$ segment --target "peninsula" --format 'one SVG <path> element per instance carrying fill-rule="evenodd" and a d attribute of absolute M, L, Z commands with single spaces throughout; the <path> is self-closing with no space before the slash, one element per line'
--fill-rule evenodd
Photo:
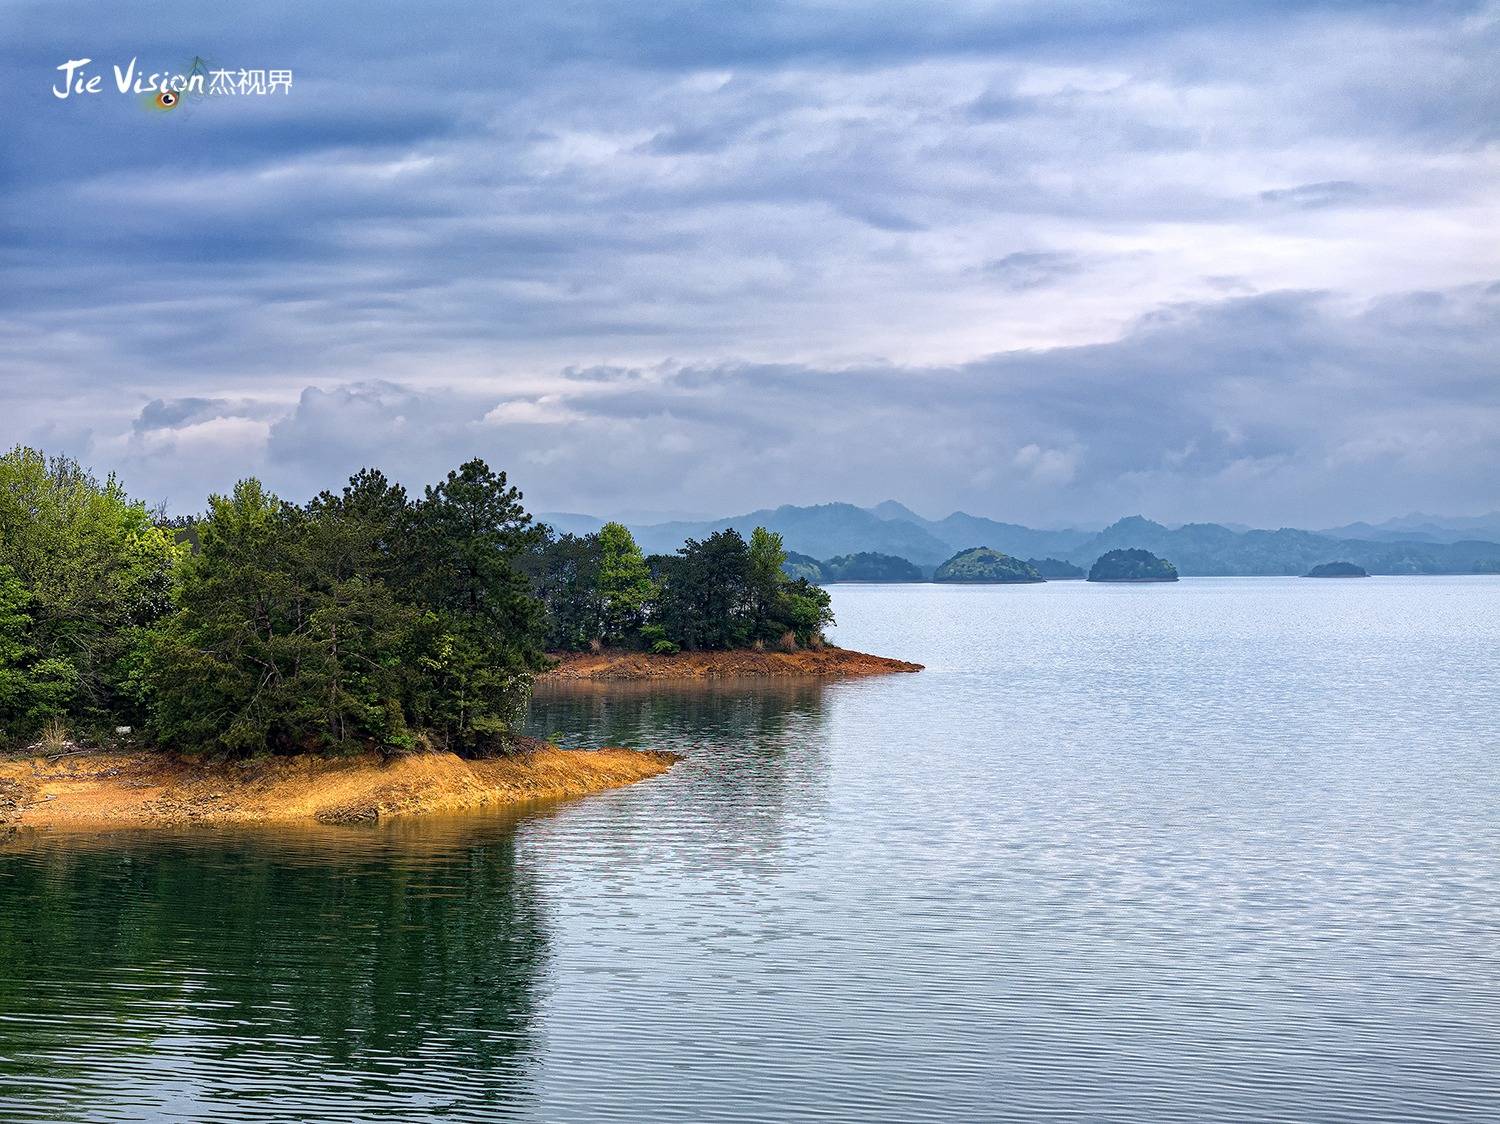
<path fill-rule="evenodd" d="M 533 739 L 524 739 L 505 757 L 466 760 L 450 752 L 421 752 L 388 757 L 372 752 L 335 757 L 311 754 L 262 756 L 233 761 L 143 750 L 66 751 L 48 756 L 40 749 L 0 763 L 0 828 L 83 830 L 215 824 L 368 824 L 398 815 L 479 813 L 537 801 L 573 797 L 626 785 L 664 772 L 679 758 L 672 753 L 615 748 L 571 752 Z"/>
<path fill-rule="evenodd" d="M 562 654 L 556 667 L 538 676 L 539 685 L 585 681 L 597 682 L 635 680 L 677 681 L 754 678 L 848 678 L 895 673 L 913 673 L 924 669 L 919 664 L 827 646 L 789 652 L 744 650 L 688 652 L 658 655 L 622 650 Z"/>
<path fill-rule="evenodd" d="M 593 792 L 657 775 L 677 760 L 672 754 L 620 748 L 569 752 L 525 735 L 527 707 L 535 681 L 849 676 L 921 670 L 918 665 L 833 648 L 823 634 L 833 620 L 828 592 L 784 570 L 788 559 L 779 536 L 757 527 L 748 541 L 731 529 L 686 542 L 675 554 L 645 556 L 621 524 L 577 537 L 534 523 L 505 474 L 472 459 L 415 497 L 374 469 L 360 470 L 342 488 L 294 505 L 247 478 L 191 518 L 156 518 L 112 477 L 102 481 L 77 462 L 21 446 L 0 457 L 0 826 L 97 828 L 195 823 L 368 822 L 392 815 L 465 812 Z M 884 562 L 849 559 L 855 570 Z"/>

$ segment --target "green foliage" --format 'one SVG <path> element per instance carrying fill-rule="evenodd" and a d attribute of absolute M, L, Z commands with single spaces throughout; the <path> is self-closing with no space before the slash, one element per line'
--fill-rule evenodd
<path fill-rule="evenodd" d="M 782 570 L 786 557 L 782 536 L 761 527 L 755 527 L 749 540 L 746 582 L 749 600 L 750 632 L 752 640 L 763 641 L 771 639 L 785 629 L 780 627 L 785 618 L 783 599 L 788 582 Z"/>
<path fill-rule="evenodd" d="M 830 596 L 827 591 L 810 583 L 805 579 L 798 579 L 782 587 L 777 617 L 768 623 L 767 632 L 790 632 L 798 644 L 805 645 L 821 641 L 823 630 L 834 623 Z"/>
<path fill-rule="evenodd" d="M 820 583 L 826 579 L 824 565 L 811 556 L 788 551 L 782 566 L 783 573 L 792 580 L 803 578 L 814 584 Z"/>
<path fill-rule="evenodd" d="M 676 555 L 657 561 L 656 576 L 661 586 L 658 616 L 669 637 L 688 650 L 728 649 L 749 646 L 752 636 L 749 548 L 742 536 L 733 529 L 713 533 L 703 541 L 689 539 Z"/>
<path fill-rule="evenodd" d="M 598 582 L 598 593 L 602 606 L 602 627 L 599 635 L 604 644 L 620 645 L 628 643 L 640 630 L 651 602 L 657 592 L 644 556 L 624 524 L 609 522 L 598 531 L 600 554 Z"/>
<path fill-rule="evenodd" d="M 1089 572 L 1087 580 L 1097 582 L 1174 582 L 1178 580 L 1178 573 L 1172 563 L 1142 549 L 1111 550 L 1096 560 Z"/>
<path fill-rule="evenodd" d="M 531 581 L 533 591 L 542 604 L 546 622 L 545 645 L 551 651 L 584 651 L 604 633 L 604 608 L 600 593 L 601 543 L 598 535 L 579 536 L 566 534 L 555 538 L 549 536 L 522 560 L 522 568 Z"/>
<path fill-rule="evenodd" d="M 316 721 L 309 707 L 317 645 L 309 624 L 315 609 L 299 571 L 303 515 L 265 491 L 257 480 L 240 481 L 231 496 L 210 496 L 208 514 L 198 525 L 200 548 L 180 568 L 176 611 L 154 631 L 144 670 L 155 732 L 167 743 L 185 747 L 210 746 L 231 750 L 298 747 Z"/>
<path fill-rule="evenodd" d="M 1081 579 L 1085 577 L 1085 571 L 1080 567 L 1066 561 L 1051 557 L 1041 558 L 1032 558 L 1027 560 L 1027 564 L 1034 568 L 1043 577 L 1049 580 Z"/>
<path fill-rule="evenodd" d="M 655 617 L 667 637 L 688 650 L 740 648 L 755 642 L 775 642 L 788 632 L 801 644 L 812 643 L 833 620 L 828 593 L 803 579 L 789 580 L 782 569 L 785 555 L 779 536 L 757 527 L 749 544 L 733 529 L 717 532 L 702 541 L 689 539 L 675 556 L 656 556 L 652 560 L 661 591 Z"/>
<path fill-rule="evenodd" d="M 41 657 L 34 644 L 32 620 L 28 613 L 32 597 L 8 567 L 0 566 L 0 717 L 0 736 L 8 732 L 29 736 L 39 731 L 47 720 L 64 715 L 78 688 L 78 673 L 74 665 L 65 659 Z"/>
<path fill-rule="evenodd" d="M 877 552 L 861 552 L 827 559 L 821 566 L 828 581 L 875 582 L 921 582 L 923 575 L 921 569 L 907 559 Z"/>
<path fill-rule="evenodd" d="M 208 515 L 196 525 L 199 549 L 181 568 L 176 612 L 155 631 L 146 669 L 156 734 L 169 744 L 244 752 L 268 749 L 332 751 L 369 745 L 410 747 L 418 730 L 440 745 L 470 753 L 502 746 L 528 697 L 531 674 L 541 666 L 542 613 L 516 563 L 537 539 L 515 489 L 481 462 L 472 460 L 414 502 L 376 471 L 359 472 L 340 495 L 324 492 L 303 509 L 279 501 L 254 480 L 242 481 L 230 497 L 212 496 Z"/>
<path fill-rule="evenodd" d="M 730 649 L 781 641 L 789 635 L 796 644 L 814 644 L 833 621 L 828 594 L 805 579 L 790 579 L 785 572 L 786 555 L 779 536 L 757 527 L 748 543 L 734 530 L 718 532 L 701 541 L 689 540 L 677 554 L 643 558 L 625 527 L 607 523 L 596 536 L 548 538 L 527 557 L 527 573 L 548 614 L 547 644 L 555 649 L 578 650 L 598 643 L 666 654 L 682 650 Z"/>
<path fill-rule="evenodd" d="M 479 748 L 500 742 L 524 712 L 533 674 L 544 667 L 544 613 L 521 568 L 522 559 L 543 541 L 546 530 L 533 524 L 521 503 L 521 493 L 479 459 L 469 461 L 436 486 L 429 486 L 414 512 L 419 563 L 412 571 L 412 592 L 432 619 L 423 692 L 415 705 L 419 723 L 438 732 L 441 741 L 456 748 Z"/>
<path fill-rule="evenodd" d="M 132 721 L 138 712 L 130 681 L 144 629 L 169 608 L 172 568 L 180 552 L 170 535 L 154 526 L 144 505 L 131 502 L 113 475 L 102 482 L 73 460 L 18 446 L 0 458 L 0 567 L 4 589 L 0 597 L 0 729 L 10 738 L 32 737 L 48 717 L 66 718 L 75 728 L 90 729 L 115 720 Z"/>
<path fill-rule="evenodd" d="M 210 499 L 206 514 L 157 523 L 111 479 L 101 483 L 71 460 L 17 448 L 0 464 L 0 737 L 32 737 L 47 722 L 88 733 L 107 723 L 147 725 L 158 742 L 178 748 L 240 754 L 414 747 L 425 742 L 473 754 L 506 748 L 528 701 L 533 674 L 546 666 L 545 647 L 576 649 L 606 643 L 665 653 L 777 643 L 815 644 L 832 619 L 828 594 L 804 578 L 788 578 L 781 536 L 756 527 L 748 543 L 735 531 L 718 532 L 667 557 L 644 558 L 626 527 L 607 523 L 597 535 L 556 537 L 534 524 L 505 475 L 473 459 L 415 499 L 375 470 L 362 470 L 338 493 L 325 491 L 303 506 L 284 502 L 251 478 Z"/>
<path fill-rule="evenodd" d="M 938 567 L 933 576 L 933 582 L 976 583 L 1033 583 L 1045 580 L 1039 572 L 1028 563 L 986 547 L 975 547 L 958 553 Z"/>

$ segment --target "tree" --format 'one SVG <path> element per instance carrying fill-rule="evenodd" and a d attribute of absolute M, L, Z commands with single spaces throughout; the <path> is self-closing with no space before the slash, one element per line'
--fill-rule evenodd
<path fill-rule="evenodd" d="M 208 514 L 195 525 L 199 549 L 181 568 L 176 611 L 155 630 L 143 679 L 152 701 L 155 732 L 169 744 L 240 751 L 410 746 L 420 734 L 447 748 L 469 752 L 501 748 L 528 695 L 531 675 L 542 665 L 542 611 L 516 563 L 541 540 L 514 488 L 480 461 L 470 461 L 415 502 L 377 471 L 363 469 L 339 494 L 324 491 L 304 508 L 281 502 L 254 480 L 241 481 L 230 497 L 211 496 Z"/>
<path fill-rule="evenodd" d="M 572 651 L 585 649 L 604 633 L 604 620 L 600 589 L 601 544 L 598 534 L 579 536 L 565 534 L 559 537 L 549 537 L 522 560 L 522 567 L 531 579 L 533 592 L 541 602 L 546 621 L 545 644 L 549 650 Z"/>
<path fill-rule="evenodd" d="M 775 640 L 782 630 L 777 627 L 783 588 L 787 580 L 782 568 L 787 558 L 781 535 L 757 526 L 752 532 L 748 548 L 748 571 L 747 578 L 751 638 L 761 641 Z"/>
<path fill-rule="evenodd" d="M 437 486 L 429 486 L 415 509 L 415 544 L 422 560 L 413 583 L 423 605 L 432 613 L 432 633 L 424 661 L 427 683 L 418 706 L 418 719 L 454 748 L 478 748 L 506 735 L 524 711 L 533 674 L 545 666 L 543 613 L 520 566 L 523 558 L 543 541 L 546 531 L 534 525 L 521 504 L 521 493 L 480 459 L 468 461 Z"/>
<path fill-rule="evenodd" d="M 749 544 L 733 529 L 714 533 L 703 541 L 689 539 L 675 556 L 655 556 L 649 561 L 660 588 L 648 633 L 659 629 L 664 639 L 688 649 L 734 649 L 757 641 L 776 642 L 789 634 L 797 644 L 813 643 L 833 620 L 828 592 L 802 579 L 793 581 L 781 570 L 786 556 L 779 536 L 756 527 Z"/>
<path fill-rule="evenodd" d="M 172 570 L 181 552 L 167 532 L 154 526 L 145 505 L 131 501 L 114 475 L 101 482 L 74 460 L 19 446 L 0 458 L 0 566 L 8 572 L 9 655 L 0 655 L 0 672 L 11 685 L 11 704 L 0 703 L 0 723 L 13 737 L 30 735 L 45 717 L 58 716 L 87 727 L 134 719 L 137 705 L 129 683 L 144 628 L 169 608 Z M 24 679 L 30 682 L 19 695 L 13 693 Z"/>
<path fill-rule="evenodd" d="M 831 597 L 825 589 L 810 583 L 804 578 L 788 582 L 783 586 L 779 606 L 779 624 L 792 634 L 798 644 L 805 645 L 821 642 L 823 630 L 834 623 L 834 615 L 831 608 Z"/>
<path fill-rule="evenodd" d="M 750 623 L 748 616 L 750 560 L 747 544 L 737 531 L 730 529 L 713 533 L 703 541 L 688 539 L 673 562 L 662 569 L 664 581 L 660 601 L 660 621 L 669 638 L 688 650 L 737 648 L 749 643 Z"/>
<path fill-rule="evenodd" d="M 32 621 L 28 611 L 32 599 L 26 588 L 8 567 L 0 565 L 0 738 L 26 736 L 35 732 L 47 719 L 63 715 L 77 688 L 77 671 L 67 660 L 41 657 L 33 642 Z"/>
<path fill-rule="evenodd" d="M 417 682 L 413 670 L 422 631 L 422 615 L 399 596 L 409 509 L 404 492 L 376 472 L 361 472 L 339 495 L 324 491 L 303 510 L 279 500 L 253 479 L 240 482 L 230 497 L 211 496 L 208 515 L 197 524 L 199 551 L 182 566 L 175 613 L 155 630 L 145 676 L 153 706 L 153 729 L 162 740 L 185 748 L 217 748 L 231 751 L 322 750 L 410 744 L 405 708 Z"/>
<path fill-rule="evenodd" d="M 616 522 L 605 523 L 598 534 L 600 552 L 598 591 L 602 606 L 602 623 L 601 638 L 607 645 L 634 645 L 638 640 L 648 606 L 657 592 L 644 556 L 626 526 Z"/>
<path fill-rule="evenodd" d="M 198 523 L 199 549 L 180 569 L 176 611 L 155 629 L 146 662 L 146 685 L 152 705 L 152 726 L 161 741 L 186 748 L 209 747 L 234 751 L 310 748 L 323 704 L 316 643 L 310 634 L 314 608 L 301 557 L 305 515 L 265 490 L 257 479 L 240 480 L 230 496 L 211 495 L 207 515 Z"/>
<path fill-rule="evenodd" d="M 413 577 L 418 563 L 412 548 L 413 513 L 405 491 L 378 471 L 366 469 L 355 474 L 339 496 L 324 491 L 308 505 L 295 558 L 309 599 L 308 635 L 319 648 L 317 686 L 325 701 L 322 736 L 336 745 L 356 739 L 373 740 L 382 745 L 410 745 L 407 715 L 419 678 L 413 669 L 428 630 L 413 597 Z"/>

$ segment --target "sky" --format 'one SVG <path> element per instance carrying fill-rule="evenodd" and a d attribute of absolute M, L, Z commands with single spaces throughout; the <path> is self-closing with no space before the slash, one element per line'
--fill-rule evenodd
<path fill-rule="evenodd" d="M 507 471 L 534 509 L 629 517 L 720 515 L 787 503 L 900 501 L 932 517 L 955 509 L 1035 525 L 1102 523 L 1122 515 L 1314 527 L 1420 511 L 1474 515 L 1500 506 L 1500 3 L 1327 2 L 691 3 L 257 3 L 252 10 L 0 1 L 0 84 L 11 110 L 0 127 L 0 444 L 28 443 L 119 474 L 134 494 L 185 513 L 249 474 L 298 501 L 370 464 L 415 486 L 476 455 Z M 216 69 L 291 69 L 289 92 L 187 98 L 167 112 L 115 91 L 112 67 L 183 71 L 196 56 Z M 55 97 L 66 61 L 85 58 L 103 90 Z"/>

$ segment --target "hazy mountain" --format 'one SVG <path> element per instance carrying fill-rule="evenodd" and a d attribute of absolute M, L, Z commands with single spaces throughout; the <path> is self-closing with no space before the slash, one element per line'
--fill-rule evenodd
<path fill-rule="evenodd" d="M 1296 529 L 1246 530 L 1213 523 L 1194 523 L 1171 528 L 1138 515 L 1126 517 L 1100 531 L 1036 529 L 956 512 L 940 520 L 926 520 L 894 500 L 867 509 L 840 502 L 799 508 L 791 505 L 708 521 L 678 521 L 630 526 L 646 553 L 671 553 L 689 537 L 700 539 L 731 526 L 747 536 L 758 525 L 781 534 L 787 550 L 821 561 L 845 555 L 876 554 L 893 556 L 929 569 L 960 551 L 981 546 L 1020 558 L 1058 558 L 1087 569 L 1100 555 L 1115 549 L 1144 549 L 1172 561 L 1183 575 L 1299 575 L 1322 563 L 1349 560 L 1376 574 L 1500 572 L 1500 545 L 1485 538 L 1427 539 L 1422 516 L 1409 517 L 1412 528 L 1372 527 L 1393 537 L 1349 537 Z M 587 534 L 603 522 L 591 516 L 565 513 L 538 516 L 559 530 Z M 1470 521 L 1481 524 L 1491 517 L 1478 517 Z"/>
<path fill-rule="evenodd" d="M 1500 511 L 1484 515 L 1464 517 L 1446 517 L 1415 513 L 1374 524 L 1359 522 L 1325 530 L 1320 533 L 1336 538 L 1381 541 L 1406 541 L 1448 543 L 1479 540 L 1500 542 Z"/>
<path fill-rule="evenodd" d="M 953 553 L 948 544 L 915 524 L 902 520 L 886 520 L 852 504 L 833 503 L 808 507 L 784 506 L 706 522 L 674 522 L 630 527 L 642 549 L 648 553 L 666 553 L 676 551 L 687 537 L 700 539 L 718 530 L 734 527 L 747 537 L 756 525 L 781 534 L 786 549 L 821 559 L 864 552 L 893 555 L 921 564 L 937 564 Z"/>
<path fill-rule="evenodd" d="M 1088 541 L 1093 537 L 1090 532 L 1069 529 L 1058 531 L 1040 530 L 970 515 L 962 512 L 954 512 L 942 520 L 926 524 L 928 530 L 958 550 L 974 546 L 985 546 L 1016 557 L 1059 555 Z"/>
<path fill-rule="evenodd" d="M 541 513 L 534 517 L 537 522 L 549 525 L 559 534 L 587 535 L 598 531 L 607 521 L 594 516 L 575 513 Z"/>
<path fill-rule="evenodd" d="M 886 500 L 868 509 L 871 513 L 884 520 L 899 520 L 909 522 L 921 526 L 927 521 L 904 505 L 894 500 Z"/>
<path fill-rule="evenodd" d="M 1117 549 L 1146 549 L 1175 563 L 1180 573 L 1194 575 L 1296 575 L 1322 563 L 1336 560 L 1354 562 L 1375 573 L 1463 573 L 1500 570 L 1500 544 L 1490 542 L 1424 543 L 1342 539 L 1298 529 L 1235 531 L 1218 524 L 1188 524 L 1173 529 L 1136 515 L 1120 520 L 1063 557 L 1085 567 L 1105 551 Z"/>
<path fill-rule="evenodd" d="M 925 530 L 957 551 L 983 545 L 1018 557 L 1054 554 L 1076 547 L 1091 537 L 1089 532 L 1069 529 L 1057 531 L 1040 530 L 972 515 L 964 512 L 954 512 L 940 520 L 926 520 L 895 500 L 887 500 L 868 510 L 883 520 L 908 522 Z"/>

